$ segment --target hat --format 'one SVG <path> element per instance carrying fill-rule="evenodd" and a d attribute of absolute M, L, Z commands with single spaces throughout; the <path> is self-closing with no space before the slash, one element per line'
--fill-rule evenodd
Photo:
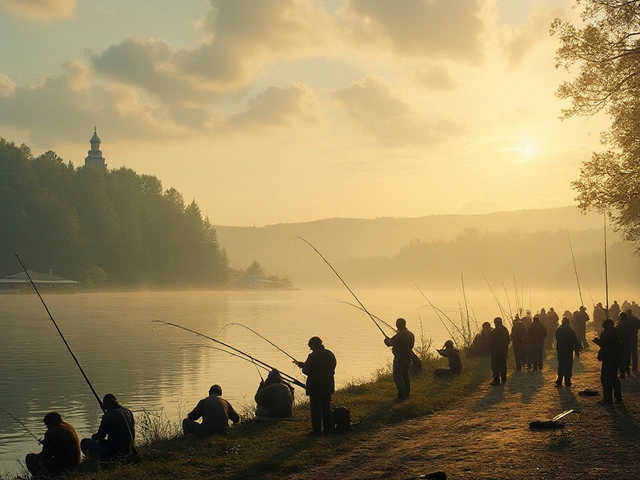
<path fill-rule="evenodd" d="M 308 343 L 309 348 L 314 349 L 319 347 L 322 346 L 323 342 L 322 341 L 319 337 L 315 336 L 313 338 L 312 336 Z"/>

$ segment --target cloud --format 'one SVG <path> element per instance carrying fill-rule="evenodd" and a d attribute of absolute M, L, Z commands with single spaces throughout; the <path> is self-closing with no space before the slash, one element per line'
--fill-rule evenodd
<path fill-rule="evenodd" d="M 441 66 L 429 66 L 431 67 L 421 68 L 417 70 L 416 74 L 420 83 L 429 90 L 436 91 L 454 91 L 456 88 L 456 82 L 447 69 Z"/>
<path fill-rule="evenodd" d="M 9 78 L 3 74 L 0 73 L 0 97 L 8 97 L 12 96 L 15 92 L 17 86 L 15 82 L 14 82 Z"/>
<path fill-rule="evenodd" d="M 476 65 L 481 64 L 483 46 L 482 37 L 484 28 L 482 18 L 483 0 L 408 0 L 400 1 L 378 0 L 349 0 L 344 20 L 344 28 L 348 29 L 350 37 L 362 46 L 365 45 L 373 49 L 379 48 L 381 42 L 397 54 L 408 57 L 451 60 Z"/>
<path fill-rule="evenodd" d="M 247 109 L 241 113 L 230 116 L 225 126 L 237 133 L 245 133 L 252 132 L 263 133 L 275 127 L 292 125 L 299 121 L 310 123 L 317 123 L 319 106 L 314 92 L 306 86 L 296 83 L 286 88 L 270 87 L 249 100 Z"/>
<path fill-rule="evenodd" d="M 76 0 L 0 0 L 0 12 L 4 11 L 11 15 L 37 22 L 47 22 L 60 19 L 70 18 L 74 15 L 76 4 Z"/>
<path fill-rule="evenodd" d="M 167 114 L 163 109 L 141 103 L 137 94 L 133 89 L 119 85 L 97 85 L 89 68 L 78 62 L 69 62 L 65 64 L 61 75 L 48 75 L 34 85 L 14 87 L 10 95 L 0 97 L 0 124 L 28 131 L 31 141 L 37 146 L 56 144 L 65 140 L 77 141 L 78 132 L 96 124 L 117 134 L 121 139 L 174 137 L 182 133 L 174 127 L 168 127 Z"/>
<path fill-rule="evenodd" d="M 367 77 L 346 88 L 334 91 L 333 96 L 337 103 L 346 113 L 351 120 L 365 132 L 373 137 L 380 145 L 391 146 L 430 144 L 437 144 L 449 137 L 463 133 L 465 128 L 447 120 L 434 124 L 428 123 L 406 102 L 394 94 L 390 87 L 375 77 Z"/>
<path fill-rule="evenodd" d="M 327 17 L 319 5 L 314 2 L 301 0 L 286 0 L 259 2 L 252 0 L 210 0 L 211 9 L 205 19 L 198 23 L 197 28 L 204 42 L 195 48 L 176 49 L 163 40 L 144 40 L 128 39 L 91 58 L 92 63 L 98 72 L 110 78 L 141 88 L 167 103 L 214 101 L 217 94 L 240 89 L 247 86 L 266 64 L 280 58 L 291 58 L 315 48 L 320 48 L 325 41 Z"/>

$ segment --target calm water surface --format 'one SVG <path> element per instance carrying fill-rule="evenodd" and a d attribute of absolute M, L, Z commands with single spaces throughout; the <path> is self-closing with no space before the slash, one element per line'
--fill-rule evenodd
<path fill-rule="evenodd" d="M 112 392 L 138 416 L 143 411 L 163 411 L 170 420 L 177 422 L 187 414 L 213 383 L 221 384 L 224 396 L 239 408 L 251 406 L 260 377 L 255 366 L 211 347 L 217 344 L 185 331 L 151 322 L 156 319 L 172 322 L 217 338 L 303 381 L 304 377 L 288 357 L 259 337 L 240 326 L 224 326 L 230 323 L 241 323 L 259 332 L 298 360 L 304 360 L 309 352 L 306 341 L 317 334 L 338 359 L 337 385 L 368 377 L 391 361 L 391 352 L 382 342 L 383 336 L 366 314 L 344 302 L 355 302 L 345 289 L 333 291 L 241 292 L 158 292 L 66 294 L 43 294 L 44 300 L 99 396 Z M 99 406 L 37 296 L 33 295 L 0 295 L 0 406 L 22 421 L 40 438 L 44 435 L 43 415 L 56 409 L 76 428 L 80 437 L 90 436 L 96 429 L 101 417 Z M 402 292 L 381 290 L 358 292 L 358 296 L 371 312 L 392 324 L 399 315 L 405 317 L 411 330 L 418 335 L 421 321 L 424 334 L 439 348 L 449 335 L 419 292 L 408 289 Z M 0 411 L 0 473 L 18 471 L 26 453 L 39 451 L 39 446 L 20 424 Z M 494 297 L 488 291 L 468 292 L 469 302 L 480 323 L 499 314 Z M 460 292 L 429 292 L 430 300 L 454 319 L 459 318 Z M 555 305 L 561 314 L 558 295 L 548 292 L 536 296 L 543 306 Z M 574 310 L 574 299 L 569 295 L 563 301 Z M 305 399 L 304 392 L 296 387 L 296 400 Z"/>

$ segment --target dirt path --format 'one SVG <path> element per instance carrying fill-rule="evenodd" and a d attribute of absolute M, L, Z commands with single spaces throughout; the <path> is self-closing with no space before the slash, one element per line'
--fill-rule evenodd
<path fill-rule="evenodd" d="M 407 479 L 435 471 L 445 471 L 449 479 L 640 479 L 640 456 L 638 451 L 640 411 L 640 377 L 635 375 L 622 381 L 624 405 L 602 406 L 596 402 L 602 397 L 580 397 L 578 392 L 588 387 L 602 391 L 599 379 L 600 365 L 596 358 L 596 348 L 591 348 L 574 362 L 573 387 L 558 387 L 554 385 L 556 364 L 554 351 L 548 358 L 542 371 L 509 372 L 506 385 L 495 387 L 488 385 L 489 379 L 472 395 L 462 399 L 448 410 L 388 428 L 362 442 L 352 451 L 293 479 L 376 479 L 380 478 Z M 568 416 L 565 431 L 534 431 L 529 429 L 529 421 L 548 419 L 567 409 L 578 409 L 581 414 Z"/>

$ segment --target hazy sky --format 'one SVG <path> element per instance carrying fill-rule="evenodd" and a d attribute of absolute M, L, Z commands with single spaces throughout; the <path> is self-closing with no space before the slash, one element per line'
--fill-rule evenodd
<path fill-rule="evenodd" d="M 555 66 L 556 39 L 548 34 L 553 18 L 579 18 L 571 0 L 108 0 L 0 0 L 0 137 L 30 146 L 36 155 L 51 149 L 77 166 L 83 165 L 95 124 L 109 168 L 126 167 L 158 177 L 165 187 L 181 190 L 187 202 L 195 199 L 212 223 L 222 225 L 260 225 L 314 220 L 329 217 L 407 217 L 451 213 L 472 213 L 571 205 L 576 194 L 568 184 L 578 176 L 580 164 L 599 148 L 599 134 L 605 127 L 604 119 L 558 120 L 564 104 L 553 95 L 558 85 L 571 76 Z"/>

